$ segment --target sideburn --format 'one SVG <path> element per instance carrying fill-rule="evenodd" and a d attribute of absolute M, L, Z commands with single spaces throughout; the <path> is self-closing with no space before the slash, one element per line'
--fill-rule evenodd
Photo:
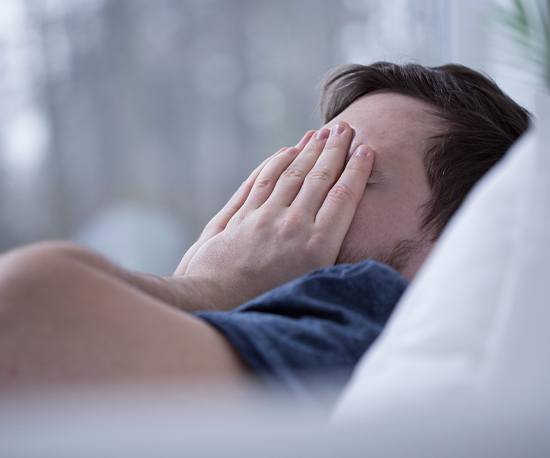
<path fill-rule="evenodd" d="M 407 239 L 399 241 L 391 250 L 381 251 L 377 253 L 365 251 L 349 250 L 343 249 L 338 256 L 335 264 L 350 263 L 355 263 L 370 259 L 387 265 L 401 273 L 407 266 L 413 255 L 423 246 L 423 242 Z"/>
<path fill-rule="evenodd" d="M 402 272 L 408 264 L 413 255 L 422 247 L 423 243 L 419 241 L 406 239 L 398 242 L 395 246 L 387 255 L 381 258 L 376 260 L 389 266 L 398 272 Z"/>

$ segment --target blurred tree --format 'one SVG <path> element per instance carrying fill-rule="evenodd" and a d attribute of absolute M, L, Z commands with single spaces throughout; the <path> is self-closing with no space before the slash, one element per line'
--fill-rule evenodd
<path fill-rule="evenodd" d="M 550 92 L 550 0 L 513 0 L 506 5 L 496 4 L 496 17 L 502 27 L 501 29 L 512 42 L 513 64 L 516 69 L 518 61 L 522 63 L 522 67 L 529 76 L 535 78 L 535 84 L 540 85 Z"/>

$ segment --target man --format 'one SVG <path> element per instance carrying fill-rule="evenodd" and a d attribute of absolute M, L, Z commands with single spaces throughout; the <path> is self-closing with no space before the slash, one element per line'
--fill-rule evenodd
<path fill-rule="evenodd" d="M 173 277 L 163 278 L 128 271 L 78 246 L 48 242 L 16 250 L 0 258 L 0 387 L 100 381 L 170 379 L 190 381 L 213 377 L 227 381 L 245 381 L 253 374 L 274 380 L 296 393 L 307 393 L 310 373 L 339 372 L 345 381 L 356 361 L 378 335 L 408 282 L 412 279 L 445 226 L 472 186 L 506 151 L 528 126 L 528 113 L 504 94 L 494 83 L 478 73 L 456 64 L 433 68 L 382 63 L 341 67 L 327 81 L 322 99 L 326 126 L 306 134 L 296 147 L 282 149 L 254 171 L 187 252 Z"/>

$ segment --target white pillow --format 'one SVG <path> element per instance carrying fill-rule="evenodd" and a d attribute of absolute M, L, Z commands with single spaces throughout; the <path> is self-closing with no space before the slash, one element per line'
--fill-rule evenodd
<path fill-rule="evenodd" d="M 454 431 L 477 425 L 484 428 L 497 410 L 512 430 L 523 423 L 530 424 L 529 415 L 542 406 L 550 412 L 550 235 L 550 101 L 545 98 L 537 108 L 537 123 L 507 154 L 505 158 L 476 186 L 446 230 L 433 252 L 403 297 L 382 336 L 360 362 L 336 409 L 334 420 L 336 424 L 355 424 L 371 437 L 389 437 L 386 428 L 391 427 L 394 444 L 415 429 L 419 444 L 427 425 L 432 433 L 424 439 L 431 441 L 435 427 L 449 421 L 447 414 L 452 411 Z M 527 416 L 519 420 L 513 412 L 519 408 L 527 411 Z"/>

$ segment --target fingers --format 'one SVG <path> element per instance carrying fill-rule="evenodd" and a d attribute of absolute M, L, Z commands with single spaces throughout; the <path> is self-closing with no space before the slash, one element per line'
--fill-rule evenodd
<path fill-rule="evenodd" d="M 241 185 L 225 205 L 206 226 L 201 235 L 200 239 L 208 239 L 220 232 L 226 227 L 229 221 L 242 206 L 246 201 L 255 182 L 262 170 L 269 161 L 287 148 L 281 148 L 274 154 L 263 161 Z M 301 151 L 315 132 L 311 130 L 306 132 L 295 148 L 299 151 Z"/>
<path fill-rule="evenodd" d="M 300 151 L 302 151 L 307 144 L 315 133 L 317 131 L 313 130 L 310 130 L 306 132 L 302 138 L 295 147 Z"/>
<path fill-rule="evenodd" d="M 273 156 L 274 157 L 285 148 L 281 148 L 278 152 L 264 160 L 250 175 L 240 186 L 238 189 L 224 206 L 212 219 L 205 227 L 201 235 L 200 240 L 205 238 L 209 239 L 224 229 L 231 218 L 242 206 L 246 200 L 254 183 L 261 171 Z"/>
<path fill-rule="evenodd" d="M 185 274 L 187 266 L 194 255 L 204 242 L 213 237 L 223 230 L 224 230 L 228 222 L 235 213 L 240 209 L 246 198 L 255 180 L 262 169 L 272 156 L 265 159 L 251 174 L 241 185 L 225 205 L 208 223 L 203 230 L 199 238 L 186 252 L 176 270 L 175 274 L 181 275 Z"/>
<path fill-rule="evenodd" d="M 342 242 L 349 228 L 358 205 L 364 193 L 367 182 L 373 168 L 374 162 L 374 152 L 365 145 L 360 145 L 354 152 L 337 182 L 332 186 L 316 216 L 315 223 L 319 231 L 330 233 L 332 239 L 340 245 Z"/>
<path fill-rule="evenodd" d="M 318 131 L 309 141 L 303 150 L 282 174 L 276 184 L 272 193 L 269 197 L 269 203 L 278 204 L 284 206 L 289 206 L 293 201 L 300 190 L 306 176 L 312 169 L 322 152 L 330 133 L 329 129 L 323 128 Z"/>
<path fill-rule="evenodd" d="M 349 125 L 343 122 L 340 122 L 332 127 L 327 141 L 319 157 L 307 175 L 301 188 L 292 205 L 296 206 L 314 218 L 324 201 L 329 191 L 342 172 L 353 136 L 353 131 Z"/>
<path fill-rule="evenodd" d="M 268 199 L 272 192 L 279 177 L 293 161 L 299 152 L 297 148 L 286 148 L 270 160 L 261 171 L 254 183 L 246 201 L 242 207 L 244 209 L 254 209 L 259 207 Z"/>
<path fill-rule="evenodd" d="M 209 222 L 205 227 L 197 241 L 188 249 L 176 270 L 176 274 L 184 274 L 191 259 L 200 247 L 208 240 L 224 230 L 231 219 L 243 206 L 247 200 L 254 185 L 260 174 L 266 165 L 274 158 L 284 151 L 289 151 L 288 156 L 285 156 L 283 161 L 278 161 L 281 167 L 286 167 L 287 161 L 286 159 L 290 160 L 307 145 L 315 131 L 311 130 L 306 132 L 302 138 L 293 149 L 286 148 L 282 148 L 274 154 L 263 161 L 240 186 L 224 206 Z M 270 174 L 274 173 L 272 168 Z M 276 168 L 274 171 L 277 174 Z"/>
<path fill-rule="evenodd" d="M 264 161 L 259 168 L 258 167 L 250 178 L 246 181 L 246 185 L 240 191 L 240 195 L 238 201 L 232 207 L 230 214 L 226 214 L 226 218 L 225 225 L 229 221 L 234 214 L 242 207 L 247 200 L 258 176 L 260 172 L 269 161 L 277 156 L 284 151 L 288 151 L 289 156 L 291 157 L 301 151 L 315 132 L 316 131 L 311 130 L 306 132 L 302 138 L 294 148 L 282 148 L 275 153 L 275 154 Z M 263 203 L 261 194 L 268 191 L 269 187 L 266 180 L 269 180 L 269 176 L 264 175 L 263 179 L 264 188 L 261 193 L 256 193 L 253 197 L 253 201 L 250 202 L 251 206 L 261 205 L 261 203 L 257 204 L 255 201 Z M 270 171 L 274 169 L 271 168 Z"/>

